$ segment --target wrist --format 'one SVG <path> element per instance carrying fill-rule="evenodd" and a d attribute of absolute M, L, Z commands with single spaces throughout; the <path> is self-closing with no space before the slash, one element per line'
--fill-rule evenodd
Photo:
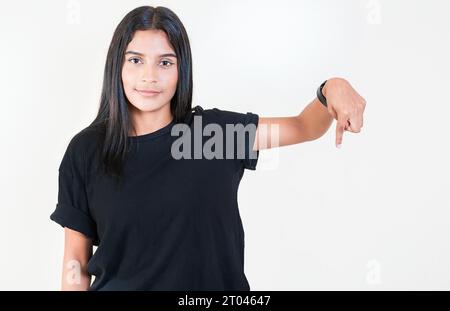
<path fill-rule="evenodd" d="M 317 97 L 321 104 L 325 107 L 327 107 L 327 101 L 326 97 L 324 93 L 324 88 L 327 83 L 327 80 L 325 80 L 318 88 L 316 93 Z"/>
<path fill-rule="evenodd" d="M 329 80 L 327 80 L 322 88 L 322 93 L 325 98 L 327 97 L 327 85 L 329 84 Z"/>

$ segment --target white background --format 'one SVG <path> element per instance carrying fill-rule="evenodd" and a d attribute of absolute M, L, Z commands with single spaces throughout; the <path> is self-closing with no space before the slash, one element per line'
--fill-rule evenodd
<path fill-rule="evenodd" d="M 63 248 L 63 229 L 48 218 L 56 207 L 58 167 L 70 138 L 90 123 L 97 111 L 107 50 L 115 28 L 128 11 L 142 5 L 167 6 L 180 17 L 189 34 L 194 62 L 194 106 L 258 113 L 260 117 L 297 115 L 314 98 L 317 87 L 325 79 L 337 76 L 346 78 L 367 101 L 363 130 L 357 134 L 345 132 L 341 151 L 335 147 L 335 121 L 327 133 L 316 141 L 261 151 L 256 171 L 246 171 L 239 190 L 239 206 L 245 230 L 245 273 L 253 290 L 450 290 L 450 262 L 449 133 L 450 5 L 448 1 L 363 0 L 255 1 L 48 1 L 1 1 L 0 8 L 1 153 L 0 216 L 0 290 L 60 290 Z"/>

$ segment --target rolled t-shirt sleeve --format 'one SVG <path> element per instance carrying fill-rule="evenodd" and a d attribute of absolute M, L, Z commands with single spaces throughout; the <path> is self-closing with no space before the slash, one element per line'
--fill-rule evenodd
<path fill-rule="evenodd" d="M 69 144 L 59 167 L 58 188 L 58 200 L 55 211 L 50 215 L 50 219 L 63 226 L 79 232 L 92 239 L 94 245 L 98 245 L 99 241 L 97 233 L 96 224 L 89 211 L 89 206 L 86 192 L 85 181 L 86 172 L 82 152 L 80 147 L 76 135 Z"/>
<path fill-rule="evenodd" d="M 212 109 L 217 115 L 222 123 L 234 125 L 237 135 L 235 135 L 236 141 L 234 145 L 236 149 L 235 153 L 237 160 L 241 162 L 244 168 L 251 170 L 256 170 L 256 168 L 259 156 L 259 150 L 253 150 L 253 146 L 256 138 L 256 133 L 259 120 L 259 115 L 251 112 L 242 113 L 233 111 L 221 110 L 217 108 Z M 243 136 L 239 134 L 243 132 Z M 243 131 L 239 132 L 241 128 Z"/>

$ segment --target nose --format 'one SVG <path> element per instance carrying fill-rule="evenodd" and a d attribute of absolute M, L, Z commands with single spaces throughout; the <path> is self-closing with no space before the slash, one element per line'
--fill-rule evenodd
<path fill-rule="evenodd" d="M 143 83 L 144 82 L 151 82 L 149 83 L 157 82 L 157 68 L 151 65 L 146 65 L 141 67 L 142 69 L 141 75 Z"/>

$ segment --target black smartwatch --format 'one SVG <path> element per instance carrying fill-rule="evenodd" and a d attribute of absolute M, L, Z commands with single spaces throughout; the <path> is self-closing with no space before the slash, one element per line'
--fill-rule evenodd
<path fill-rule="evenodd" d="M 317 97 L 322 104 L 326 107 L 327 107 L 327 101 L 325 97 L 322 92 L 322 90 L 324 86 L 327 81 L 326 79 L 319 87 L 317 90 Z"/>

